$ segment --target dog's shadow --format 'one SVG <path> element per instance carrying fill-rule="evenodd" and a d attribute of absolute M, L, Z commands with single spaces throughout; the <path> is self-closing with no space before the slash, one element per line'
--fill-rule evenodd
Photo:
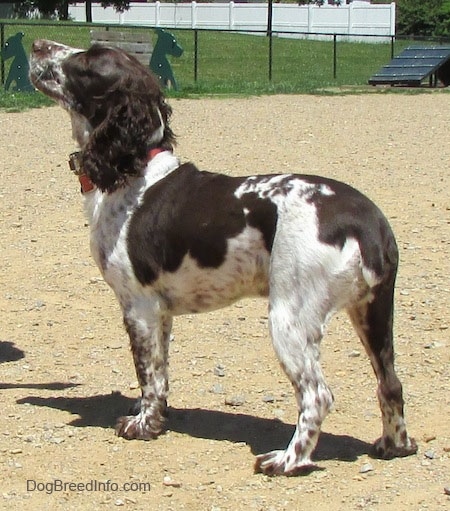
<path fill-rule="evenodd" d="M 8 362 L 17 361 L 25 357 L 24 351 L 19 348 L 15 346 L 15 344 L 9 341 L 0 341 L 0 363 Z"/>
<path fill-rule="evenodd" d="M 285 449 L 294 432 L 294 426 L 284 423 L 277 419 L 269 419 L 257 417 L 251 415 L 194 408 L 180 409 L 169 406 L 166 426 L 167 430 L 185 434 L 198 438 L 247 443 L 254 455 L 277 449 Z M 106 428 L 113 428 L 116 418 L 130 410 L 136 401 L 116 392 L 108 395 L 101 395 L 89 397 L 53 397 L 47 398 L 31 396 L 20 399 L 16 403 L 55 408 L 80 416 L 69 423 L 73 426 L 82 427 L 92 426 Z M 313 458 L 317 461 L 336 459 L 342 461 L 356 461 L 359 456 L 370 453 L 371 445 L 348 435 L 338 435 L 322 432 Z"/>

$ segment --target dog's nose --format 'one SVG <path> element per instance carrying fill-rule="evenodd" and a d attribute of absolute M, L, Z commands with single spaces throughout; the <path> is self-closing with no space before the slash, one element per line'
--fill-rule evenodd
<path fill-rule="evenodd" d="M 32 50 L 35 51 L 39 51 L 41 50 L 43 46 L 44 40 L 38 39 L 40 40 L 35 40 L 32 44 Z"/>
<path fill-rule="evenodd" d="M 40 54 L 44 53 L 44 48 L 47 48 L 48 50 L 48 42 L 42 39 L 37 39 L 39 40 L 35 40 L 32 44 L 32 52 L 36 54 Z"/>

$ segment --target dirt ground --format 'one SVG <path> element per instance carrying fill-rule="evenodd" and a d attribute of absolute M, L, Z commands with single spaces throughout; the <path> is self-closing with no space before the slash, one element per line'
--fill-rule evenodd
<path fill-rule="evenodd" d="M 401 257 L 396 300 L 396 365 L 404 387 L 409 432 L 420 444 L 417 456 L 389 461 L 370 459 L 369 446 L 380 434 L 381 428 L 372 369 L 344 313 L 335 316 L 323 341 L 323 367 L 336 399 L 335 409 L 326 420 L 315 457 L 320 470 L 301 478 L 273 478 L 253 474 L 254 455 L 287 445 L 294 428 L 296 411 L 293 393 L 276 360 L 268 337 L 266 301 L 257 299 L 245 300 L 219 312 L 176 318 L 170 360 L 171 388 L 168 432 L 154 442 L 127 441 L 114 435 L 115 418 L 128 410 L 138 391 L 125 332 L 114 296 L 101 279 L 89 254 L 88 233 L 77 183 L 65 161 L 74 148 L 68 116 L 58 107 L 16 113 L 0 113 L 1 189 L 0 393 L 3 411 L 0 418 L 0 508 L 13 510 L 58 509 L 203 510 L 209 511 L 350 510 L 450 510 L 450 481 L 449 246 L 450 192 L 449 93 L 415 95 L 283 96 L 231 99 L 172 100 L 174 129 L 178 135 L 178 155 L 206 169 L 237 175 L 273 172 L 316 173 L 343 180 L 362 190 L 381 206 L 396 231 Z"/>

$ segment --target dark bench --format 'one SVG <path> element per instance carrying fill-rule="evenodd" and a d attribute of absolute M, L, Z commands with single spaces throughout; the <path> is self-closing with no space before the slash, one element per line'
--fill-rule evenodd
<path fill-rule="evenodd" d="M 153 50 L 153 45 L 151 39 L 150 34 L 142 34 L 127 32 L 108 30 L 90 30 L 91 44 L 95 43 L 118 47 L 132 55 L 144 65 L 148 67 L 149 65 Z"/>

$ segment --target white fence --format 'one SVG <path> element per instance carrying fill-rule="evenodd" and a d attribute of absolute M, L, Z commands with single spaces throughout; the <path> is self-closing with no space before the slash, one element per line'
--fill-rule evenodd
<path fill-rule="evenodd" d="M 129 10 L 119 14 L 111 7 L 105 9 L 98 3 L 93 3 L 92 12 L 93 22 L 108 24 L 123 24 L 155 27 L 251 31 L 256 30 L 265 31 L 267 27 L 268 7 L 266 3 L 181 3 L 162 3 L 158 1 L 154 3 L 143 3 L 131 2 Z M 395 35 L 395 3 L 387 4 L 375 4 L 355 1 L 347 5 L 336 6 L 330 5 L 319 6 L 315 5 L 273 4 L 273 12 L 272 31 L 288 37 L 324 38 L 316 34 L 352 34 L 351 40 L 375 42 L 386 42 L 390 37 L 366 37 L 362 35 L 389 36 Z M 85 3 L 78 3 L 69 6 L 69 15 L 76 21 L 85 21 Z M 292 32 L 283 34 L 280 32 Z"/>

